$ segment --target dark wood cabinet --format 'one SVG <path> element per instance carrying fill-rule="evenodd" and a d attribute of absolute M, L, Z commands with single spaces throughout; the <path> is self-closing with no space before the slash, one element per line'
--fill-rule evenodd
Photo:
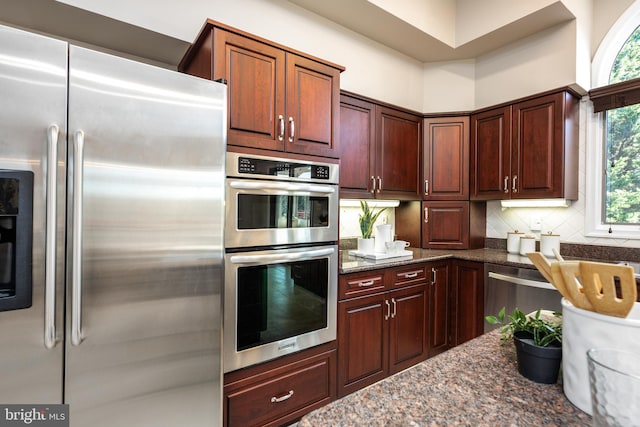
<path fill-rule="evenodd" d="M 344 68 L 295 51 L 252 35 L 209 20 L 199 36 L 180 64 L 179 70 L 187 73 L 214 80 L 225 79 L 228 87 L 228 145 L 338 158 L 339 98 L 339 75 Z"/>
<path fill-rule="evenodd" d="M 471 122 L 472 147 L 471 164 L 471 198 L 478 200 L 521 198 L 560 198 L 577 199 L 578 181 L 578 98 L 567 90 L 543 94 L 505 106 L 501 106 L 472 115 Z"/>
<path fill-rule="evenodd" d="M 371 198 L 376 197 L 372 190 L 375 171 L 376 152 L 375 147 L 375 105 L 370 102 L 342 94 L 341 98 L 340 111 L 340 156 L 341 160 L 340 175 L 340 196 L 344 198 Z"/>
<path fill-rule="evenodd" d="M 422 118 L 418 115 L 407 111 L 386 106 L 364 98 L 351 95 L 343 94 L 341 98 L 340 123 L 340 155 L 341 159 L 340 188 L 341 197 L 360 198 L 390 198 L 402 200 L 420 200 L 422 136 Z"/>
<path fill-rule="evenodd" d="M 469 116 L 460 117 L 442 117 L 425 119 L 423 125 L 424 130 L 423 169 L 423 200 L 469 200 Z"/>
<path fill-rule="evenodd" d="M 451 278 L 452 300 L 451 310 L 452 328 L 452 346 L 456 346 L 472 339 L 482 334 L 484 329 L 484 264 L 480 262 L 465 261 L 459 260 L 451 260 L 452 271 Z"/>
<path fill-rule="evenodd" d="M 429 358 L 447 350 L 450 346 L 450 326 L 451 328 L 450 315 L 451 310 L 450 303 L 450 269 L 449 260 L 434 262 L 427 264 L 427 272 L 431 277 L 429 287 L 429 348 Z"/>
<path fill-rule="evenodd" d="M 225 374 L 224 389 L 224 426 L 237 426 L 277 426 L 290 424 L 312 410 L 325 405 L 336 398 L 336 358 L 335 341 L 289 356 L 245 369 Z"/>
<path fill-rule="evenodd" d="M 420 198 L 420 163 L 422 139 L 421 130 L 422 118 L 416 115 L 382 106 L 376 106 L 376 161 L 377 165 L 375 177 L 375 191 L 377 196 L 402 200 L 416 200 Z"/>
<path fill-rule="evenodd" d="M 340 277 L 340 297 L 349 297 L 338 302 L 338 395 L 341 397 L 380 380 L 391 374 L 398 372 L 425 359 L 427 355 L 427 319 L 428 297 L 424 264 L 407 266 L 395 269 L 387 269 L 344 275 Z M 378 291 L 381 280 L 384 284 L 385 291 Z M 362 289 L 359 293 L 354 293 L 356 289 Z"/>
<path fill-rule="evenodd" d="M 431 201 L 422 203 L 422 248 L 463 249 L 483 248 L 486 225 L 486 204 L 482 202 L 454 201 Z"/>
<path fill-rule="evenodd" d="M 471 174 L 470 178 L 471 188 L 471 198 L 486 200 L 508 198 L 510 193 L 511 157 L 511 105 L 471 115 L 472 148 L 471 159 Z"/>

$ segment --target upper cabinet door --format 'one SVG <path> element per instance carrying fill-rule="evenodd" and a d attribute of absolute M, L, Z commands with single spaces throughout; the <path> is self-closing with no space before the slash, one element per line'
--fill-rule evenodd
<path fill-rule="evenodd" d="M 545 198 L 562 197 L 563 191 L 564 162 L 563 107 L 563 92 L 519 103 L 513 106 L 512 139 L 512 177 L 511 198 Z"/>
<path fill-rule="evenodd" d="M 424 120 L 423 200 L 466 200 L 469 196 L 469 117 L 459 117 L 431 118 Z"/>
<path fill-rule="evenodd" d="M 340 94 L 339 85 L 339 70 L 312 60 L 293 54 L 287 53 L 287 95 L 286 116 L 287 136 L 285 140 L 285 149 L 290 152 L 323 156 L 334 157 L 338 156 L 337 143 L 338 139 Z"/>
<path fill-rule="evenodd" d="M 339 147 L 340 157 L 340 196 L 344 198 L 374 198 L 373 183 L 375 171 L 375 119 L 374 104 L 363 100 L 348 96 L 342 94 L 340 108 L 340 143 Z"/>
<path fill-rule="evenodd" d="M 381 106 L 376 106 L 376 131 L 377 141 L 376 158 L 377 163 L 376 170 L 376 192 L 387 198 L 396 198 L 402 200 L 420 200 L 421 157 L 422 135 L 421 129 L 422 121 L 421 117 L 405 112 Z"/>
<path fill-rule="evenodd" d="M 214 33 L 213 80 L 226 78 L 228 87 L 228 144 L 282 151 L 284 147 L 285 131 L 285 52 L 269 45 L 232 33 L 215 28 Z"/>
<path fill-rule="evenodd" d="M 471 137 L 472 141 L 471 160 L 471 199 L 480 200 L 488 200 L 509 198 L 512 180 L 511 173 L 511 106 L 507 106 L 472 115 L 471 120 Z"/>

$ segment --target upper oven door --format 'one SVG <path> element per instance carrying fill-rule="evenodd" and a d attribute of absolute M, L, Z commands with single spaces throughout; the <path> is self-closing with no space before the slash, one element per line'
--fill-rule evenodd
<path fill-rule="evenodd" d="M 338 241 L 338 187 L 334 185 L 285 181 L 276 181 L 228 178 L 226 186 L 226 209 L 225 248 L 240 248 L 328 242 Z"/>

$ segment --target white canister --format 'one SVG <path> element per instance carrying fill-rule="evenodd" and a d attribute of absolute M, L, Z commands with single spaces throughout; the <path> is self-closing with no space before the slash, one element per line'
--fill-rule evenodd
<path fill-rule="evenodd" d="M 520 239 L 519 253 L 524 256 L 528 253 L 535 252 L 535 237 L 533 236 L 521 236 Z"/>
<path fill-rule="evenodd" d="M 516 230 L 513 232 L 507 232 L 507 252 L 513 254 L 518 254 L 520 249 L 520 239 L 524 234 L 523 232 L 519 232 Z"/>
<path fill-rule="evenodd" d="M 540 239 L 540 250 L 544 255 L 548 257 L 555 258 L 554 249 L 559 253 L 560 249 L 560 236 L 551 232 L 547 234 L 541 234 Z"/>

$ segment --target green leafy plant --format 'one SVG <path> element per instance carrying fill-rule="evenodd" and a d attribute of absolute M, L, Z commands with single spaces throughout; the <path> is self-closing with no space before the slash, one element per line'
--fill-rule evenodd
<path fill-rule="evenodd" d="M 359 215 L 359 220 L 360 230 L 363 238 L 371 238 L 373 232 L 373 228 L 374 224 L 382 212 L 384 212 L 387 208 L 383 208 L 375 212 L 371 209 L 366 201 L 360 201 L 360 205 L 363 213 Z"/>
<path fill-rule="evenodd" d="M 524 331 L 529 332 L 532 336 L 535 344 L 544 347 L 554 344 L 562 344 L 562 326 L 561 313 L 556 312 L 552 313 L 556 320 L 542 317 L 540 309 L 533 315 L 527 316 L 516 307 L 512 314 L 508 316 L 508 321 L 505 323 L 506 310 L 504 306 L 499 312 L 497 316 L 485 316 L 486 321 L 491 324 L 498 324 L 502 325 L 500 329 L 501 333 L 501 344 L 504 344 L 512 338 L 514 333 L 520 331 Z"/>

